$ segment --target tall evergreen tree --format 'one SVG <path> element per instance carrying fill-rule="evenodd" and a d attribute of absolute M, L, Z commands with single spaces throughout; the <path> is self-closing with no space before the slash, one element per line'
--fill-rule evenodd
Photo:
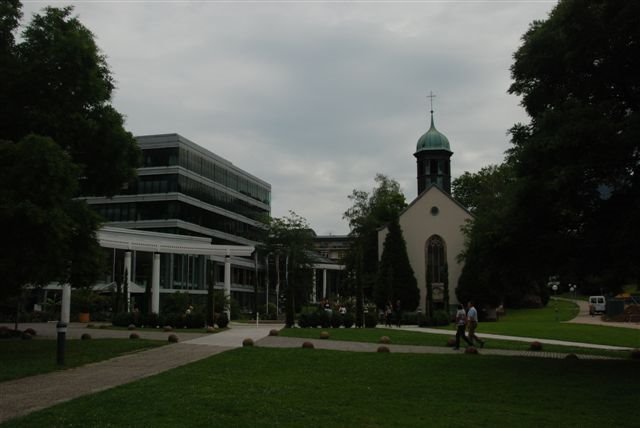
<path fill-rule="evenodd" d="M 378 307 L 383 307 L 388 300 L 394 303 L 400 299 L 402 309 L 413 311 L 419 304 L 420 295 L 415 276 L 409 261 L 406 245 L 399 222 L 396 216 L 388 225 L 388 232 L 385 239 L 374 294 Z"/>
<path fill-rule="evenodd" d="M 377 174 L 375 178 L 377 185 L 371 193 L 360 190 L 354 190 L 348 198 L 352 201 L 352 205 L 342 216 L 349 221 L 350 235 L 353 239 L 351 248 L 345 260 L 348 273 L 352 279 L 351 283 L 356 287 L 351 291 L 356 297 L 356 326 L 360 323 L 363 318 L 364 298 L 373 298 L 373 293 L 378 267 L 378 229 L 398 216 L 401 211 L 407 204 L 398 182 L 382 174 Z"/>

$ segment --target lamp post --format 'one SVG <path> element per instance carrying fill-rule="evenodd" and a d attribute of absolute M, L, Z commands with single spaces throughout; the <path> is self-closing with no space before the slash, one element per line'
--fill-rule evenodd
<path fill-rule="evenodd" d="M 56 324 L 57 332 L 57 350 L 56 361 L 58 365 L 64 365 L 65 355 L 65 342 L 67 326 L 67 323 L 60 321 Z"/>
<path fill-rule="evenodd" d="M 558 286 L 557 284 L 553 284 L 552 289 L 554 292 L 554 306 L 555 316 L 556 322 L 559 321 L 558 311 L 557 304 L 557 294 Z"/>

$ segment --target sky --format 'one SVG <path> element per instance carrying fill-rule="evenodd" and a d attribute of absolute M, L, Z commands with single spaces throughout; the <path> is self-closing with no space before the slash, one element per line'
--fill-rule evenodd
<path fill-rule="evenodd" d="M 529 122 L 518 97 L 508 94 L 513 55 L 532 21 L 546 18 L 556 1 L 203 1 L 124 0 L 44 1 L 23 0 L 23 26 L 43 7 L 74 5 L 74 14 L 92 31 L 117 83 L 112 105 L 126 117 L 125 127 L 135 135 L 178 133 L 272 185 L 272 217 L 284 217 L 292 211 L 305 218 L 318 235 L 349 233 L 348 224 L 342 215 L 351 205 L 348 197 L 354 189 L 372 191 L 377 172 L 398 180 L 408 203 L 417 196 L 415 151 L 418 138 L 429 129 L 429 94 L 433 92 L 434 126 L 448 138 L 452 149 L 452 178 L 502 161 L 509 144 L 508 129 L 518 122 Z"/>

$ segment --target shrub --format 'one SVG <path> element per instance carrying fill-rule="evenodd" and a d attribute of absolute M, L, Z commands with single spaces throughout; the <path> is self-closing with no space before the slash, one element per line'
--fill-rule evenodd
<path fill-rule="evenodd" d="M 378 318 L 376 313 L 374 312 L 369 312 L 365 314 L 365 327 L 368 328 L 375 328 L 378 322 Z"/>
<path fill-rule="evenodd" d="M 329 332 L 325 331 L 322 331 L 320 334 L 320 339 L 329 339 L 330 335 L 329 336 Z"/>
<path fill-rule="evenodd" d="M 9 327 L 4 326 L 0 326 L 0 339 L 8 339 L 12 337 L 14 337 L 15 331 L 8 328 Z"/>
<path fill-rule="evenodd" d="M 322 328 L 330 328 L 332 325 L 332 315 L 330 312 L 322 310 L 324 311 L 318 311 L 319 317 L 319 323 Z"/>
<path fill-rule="evenodd" d="M 159 325 L 160 325 L 159 320 L 160 316 L 156 313 L 148 313 L 142 317 L 142 324 L 149 327 L 155 327 Z"/>
<path fill-rule="evenodd" d="M 134 339 L 132 340 L 138 339 L 141 337 L 136 333 L 131 333 L 129 337 L 129 339 Z"/>
<path fill-rule="evenodd" d="M 390 351 L 391 350 L 387 347 L 385 346 L 380 346 L 377 348 L 377 352 L 382 353 L 389 353 Z"/>
<path fill-rule="evenodd" d="M 215 327 L 211 326 L 208 326 L 206 330 L 209 333 L 215 333 L 216 331 Z"/>
<path fill-rule="evenodd" d="M 299 327 L 303 328 L 307 328 L 311 327 L 309 320 L 309 314 L 307 313 L 302 313 L 299 315 L 298 322 Z"/>
<path fill-rule="evenodd" d="M 228 326 L 229 322 L 229 320 L 226 313 L 223 312 L 223 313 L 218 314 L 217 318 L 216 319 L 216 324 L 217 324 L 219 328 L 225 328 Z"/>
<path fill-rule="evenodd" d="M 449 316 L 447 312 L 443 310 L 438 310 L 434 312 L 432 321 L 434 326 L 445 326 L 449 324 Z"/>
<path fill-rule="evenodd" d="M 135 313 L 127 312 L 123 312 L 114 315 L 112 322 L 113 326 L 123 327 L 127 327 L 132 324 L 136 325 L 135 324 L 137 318 Z"/>
<path fill-rule="evenodd" d="M 542 344 L 538 341 L 535 341 L 531 343 L 529 347 L 529 350 L 534 351 L 541 351 L 543 348 Z"/>
<path fill-rule="evenodd" d="M 97 328 L 102 329 L 107 329 L 110 327 L 107 325 L 101 325 Z"/>
<path fill-rule="evenodd" d="M 277 309 L 275 304 L 271 303 L 263 305 L 260 309 L 260 315 L 263 319 L 268 320 L 277 320 Z"/>
<path fill-rule="evenodd" d="M 205 319 L 204 314 L 197 312 L 199 313 L 193 313 L 185 315 L 185 323 L 184 323 L 187 328 L 200 328 L 204 327 L 205 323 Z"/>
<path fill-rule="evenodd" d="M 447 346 L 450 347 L 454 347 L 456 345 L 456 341 L 455 338 L 448 338 L 447 342 Z"/>
<path fill-rule="evenodd" d="M 379 339 L 379 343 L 384 344 L 389 344 L 391 343 L 391 339 L 387 336 L 383 336 Z"/>
<path fill-rule="evenodd" d="M 90 323 L 89 322 L 86 326 L 86 328 L 92 329 L 96 327 L 94 324 Z"/>
<path fill-rule="evenodd" d="M 28 328 L 24 330 L 24 333 L 27 333 L 31 335 L 31 336 L 35 336 L 37 335 L 35 330 L 32 328 Z"/>
<path fill-rule="evenodd" d="M 172 326 L 166 325 L 163 327 L 163 331 L 168 332 L 172 331 L 173 330 Z"/>
<path fill-rule="evenodd" d="M 314 349 L 314 346 L 312 342 L 305 341 L 302 345 L 302 348 L 309 349 Z"/>
<path fill-rule="evenodd" d="M 570 353 L 571 354 L 567 354 L 564 358 L 566 360 L 579 360 L 579 358 L 576 354 Z"/>
<path fill-rule="evenodd" d="M 270 329 L 269 336 L 277 336 L 279 335 L 279 331 L 274 329 L 272 329 L 271 331 Z"/>
<path fill-rule="evenodd" d="M 631 352 L 631 359 L 636 360 L 640 360 L 640 349 L 633 349 Z"/>
<path fill-rule="evenodd" d="M 26 332 L 22 332 L 21 337 L 21 339 L 26 340 L 31 340 L 33 336 Z"/>
<path fill-rule="evenodd" d="M 172 334 L 168 336 L 168 341 L 171 343 L 177 343 L 179 341 L 178 337 L 174 334 Z"/>
<path fill-rule="evenodd" d="M 404 311 L 403 313 L 402 311 L 402 324 L 407 325 L 419 325 L 418 314 L 419 316 L 418 312 L 413 311 L 415 312 Z"/>
<path fill-rule="evenodd" d="M 466 348 L 464 353 L 467 354 L 475 355 L 479 354 L 478 349 L 472 346 L 470 346 Z"/>
<path fill-rule="evenodd" d="M 90 334 L 86 333 L 83 333 L 81 336 L 81 340 L 90 340 L 92 338 Z"/>
<path fill-rule="evenodd" d="M 307 314 L 308 324 L 309 325 L 306 327 L 315 328 L 321 325 L 321 316 L 323 312 L 319 311 L 315 311 Z"/>
<path fill-rule="evenodd" d="M 159 325 L 167 325 L 171 326 L 176 329 L 185 327 L 185 315 L 181 313 L 171 312 L 169 313 L 159 315 Z"/>
<path fill-rule="evenodd" d="M 245 338 L 242 343 L 242 346 L 245 347 L 250 347 L 254 346 L 254 341 L 250 338 Z"/>
<path fill-rule="evenodd" d="M 127 328 L 129 329 L 127 330 L 134 330 L 136 329 L 136 325 L 134 324 L 129 324 Z"/>
<path fill-rule="evenodd" d="M 333 313 L 332 317 L 331 318 L 331 327 L 334 328 L 339 328 L 343 323 L 342 315 L 338 313 Z"/>
<path fill-rule="evenodd" d="M 354 324 L 354 318 L 352 314 L 348 312 L 349 313 L 344 314 L 343 317 L 343 324 L 345 328 L 351 328 Z"/>

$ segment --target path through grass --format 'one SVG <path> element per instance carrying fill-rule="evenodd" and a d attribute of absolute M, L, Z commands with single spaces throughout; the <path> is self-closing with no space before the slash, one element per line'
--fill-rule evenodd
<path fill-rule="evenodd" d="M 37 374 L 45 373 L 61 369 L 56 363 L 56 341 L 44 339 L 25 340 L 15 339 L 2 339 L 0 343 L 0 381 L 4 381 Z M 115 357 L 127 353 L 147 349 L 166 344 L 168 342 L 163 341 L 119 339 L 93 339 L 91 340 L 67 340 L 65 344 L 65 365 L 61 368 L 70 368 Z"/>

